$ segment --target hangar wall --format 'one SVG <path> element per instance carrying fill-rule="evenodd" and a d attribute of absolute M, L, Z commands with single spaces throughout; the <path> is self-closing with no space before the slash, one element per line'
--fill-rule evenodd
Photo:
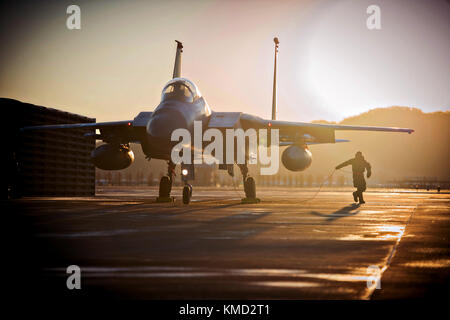
<path fill-rule="evenodd" d="M 85 133 L 92 131 L 92 129 L 71 129 L 41 130 L 20 132 L 20 128 L 26 126 L 71 123 L 88 123 L 95 122 L 95 119 L 59 110 L 21 102 L 16 100 L 0 98 L 0 110 L 5 111 L 8 116 L 6 128 L 9 136 L 8 143 L 8 172 L 7 177 L 10 185 L 19 195 L 26 196 L 95 196 L 95 167 L 90 161 L 90 153 L 95 147 L 95 140 L 84 137 Z"/>

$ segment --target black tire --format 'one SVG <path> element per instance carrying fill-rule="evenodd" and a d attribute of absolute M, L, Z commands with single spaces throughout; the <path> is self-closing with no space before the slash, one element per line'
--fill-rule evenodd
<path fill-rule="evenodd" d="M 256 198 L 256 187 L 255 180 L 251 177 L 249 177 L 245 180 L 244 185 L 244 190 L 247 198 L 253 199 Z"/>
<path fill-rule="evenodd" d="M 169 176 L 163 176 L 160 181 L 159 190 L 159 197 L 163 198 L 168 197 L 170 197 L 171 187 L 171 181 Z"/>
<path fill-rule="evenodd" d="M 185 185 L 183 189 L 183 203 L 185 204 L 189 204 L 190 202 L 191 197 L 192 193 L 192 187 L 189 185 Z"/>

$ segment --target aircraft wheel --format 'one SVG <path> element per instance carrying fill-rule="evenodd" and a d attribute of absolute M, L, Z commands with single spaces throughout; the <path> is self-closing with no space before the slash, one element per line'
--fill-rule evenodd
<path fill-rule="evenodd" d="M 159 197 L 162 198 L 170 197 L 171 187 L 171 180 L 169 176 L 163 176 L 160 181 L 159 190 Z"/>
<path fill-rule="evenodd" d="M 192 186 L 188 184 L 184 186 L 183 191 L 183 203 L 185 204 L 189 204 L 192 194 Z"/>
<path fill-rule="evenodd" d="M 251 177 L 249 177 L 245 180 L 244 185 L 244 190 L 247 198 L 253 199 L 256 198 L 256 189 L 255 180 Z"/>

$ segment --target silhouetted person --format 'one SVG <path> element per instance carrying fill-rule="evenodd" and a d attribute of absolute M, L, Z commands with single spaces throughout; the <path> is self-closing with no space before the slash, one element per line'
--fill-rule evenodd
<path fill-rule="evenodd" d="M 367 170 L 367 178 L 371 177 L 371 166 L 364 158 L 361 152 L 359 151 L 355 154 L 355 158 L 349 160 L 342 163 L 335 168 L 340 169 L 348 165 L 352 165 L 353 179 L 353 183 L 357 190 L 353 193 L 353 197 L 355 202 L 359 202 L 361 204 L 365 203 L 363 197 L 363 193 L 366 189 L 366 182 L 364 176 L 364 171 Z"/>

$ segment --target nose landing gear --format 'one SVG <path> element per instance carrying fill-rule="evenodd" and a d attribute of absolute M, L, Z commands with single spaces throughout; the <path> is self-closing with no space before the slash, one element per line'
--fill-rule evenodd
<path fill-rule="evenodd" d="M 185 204 L 189 204 L 192 196 L 192 186 L 189 184 L 185 184 L 184 188 L 183 189 L 183 203 Z"/>
<path fill-rule="evenodd" d="M 195 178 L 195 174 L 194 165 L 192 164 L 182 164 L 181 166 L 182 180 L 185 184 L 183 188 L 183 199 L 182 199 L 184 204 L 189 204 L 192 196 L 192 192 L 193 188 L 188 182 L 190 180 L 194 180 Z"/>

